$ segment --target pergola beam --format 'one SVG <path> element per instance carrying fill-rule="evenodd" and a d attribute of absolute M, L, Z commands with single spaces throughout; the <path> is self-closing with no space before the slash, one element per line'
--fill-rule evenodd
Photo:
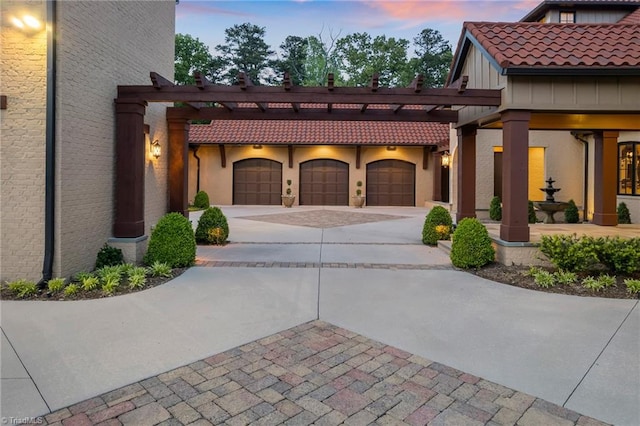
<path fill-rule="evenodd" d="M 163 88 L 164 87 L 175 87 L 174 83 L 155 72 L 150 72 L 150 77 L 152 84 L 153 88 L 158 90 Z"/>

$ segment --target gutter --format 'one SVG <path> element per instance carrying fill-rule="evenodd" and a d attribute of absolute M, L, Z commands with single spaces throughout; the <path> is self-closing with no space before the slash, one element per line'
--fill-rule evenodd
<path fill-rule="evenodd" d="M 196 158 L 197 164 L 196 192 L 197 194 L 200 190 L 200 158 L 197 154 L 197 152 L 200 147 L 200 145 L 194 145 L 193 148 L 193 153 L 195 160 Z"/>
<path fill-rule="evenodd" d="M 54 247 L 55 237 L 54 233 L 55 221 L 55 166 L 56 104 L 56 74 L 57 70 L 56 57 L 57 6 L 57 0 L 48 0 L 46 4 L 46 10 L 48 31 L 47 38 L 47 64 L 46 87 L 46 117 L 45 140 L 45 203 L 44 234 L 44 252 L 42 278 L 37 284 L 39 288 L 44 288 L 46 284 L 52 277 L 54 258 Z"/>
<path fill-rule="evenodd" d="M 583 143 L 584 149 L 584 159 L 585 163 L 584 168 L 584 174 L 583 203 L 583 222 L 587 221 L 588 192 L 588 179 L 589 159 L 588 140 L 584 139 L 585 134 L 571 131 L 571 135 L 577 140 Z"/>

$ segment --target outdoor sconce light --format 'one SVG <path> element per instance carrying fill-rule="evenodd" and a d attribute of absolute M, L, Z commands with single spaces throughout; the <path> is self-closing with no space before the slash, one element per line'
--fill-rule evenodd
<path fill-rule="evenodd" d="M 450 166 L 451 157 L 448 151 L 446 151 L 442 153 L 441 158 L 441 165 L 446 168 Z"/>
<path fill-rule="evenodd" d="M 15 16 L 10 19 L 13 25 L 21 30 L 28 31 L 33 31 L 37 30 L 41 28 L 42 24 L 38 19 L 30 15 L 25 15 L 21 18 L 15 17 Z"/>
<path fill-rule="evenodd" d="M 385 148 L 389 151 L 394 151 L 396 150 L 396 146 L 387 146 L 387 148 Z"/>
<path fill-rule="evenodd" d="M 262 145 L 258 144 L 254 144 L 253 147 L 253 149 L 262 149 L 263 147 Z"/>
<path fill-rule="evenodd" d="M 161 148 L 159 140 L 153 140 L 155 141 L 151 142 L 151 153 L 156 159 L 160 157 L 161 155 Z"/>

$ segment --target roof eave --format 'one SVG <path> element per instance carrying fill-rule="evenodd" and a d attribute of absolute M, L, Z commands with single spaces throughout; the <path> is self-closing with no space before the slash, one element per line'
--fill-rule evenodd
<path fill-rule="evenodd" d="M 502 75 L 513 76 L 638 76 L 640 73 L 640 68 L 634 67 L 623 68 L 619 67 L 591 67 L 587 68 L 581 67 L 552 67 L 546 66 L 542 67 L 507 67 L 502 70 Z"/>

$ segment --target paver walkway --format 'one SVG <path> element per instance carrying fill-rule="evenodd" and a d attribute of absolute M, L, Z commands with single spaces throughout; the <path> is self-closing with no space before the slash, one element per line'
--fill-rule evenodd
<path fill-rule="evenodd" d="M 149 424 L 172 425 L 202 425 L 217 424 L 240 425 L 339 425 L 513 425 L 599 425 L 603 423 L 531 396 L 406 352 L 321 321 L 313 321 L 110 392 L 47 415 L 43 424 L 68 425 L 142 425 Z"/>

